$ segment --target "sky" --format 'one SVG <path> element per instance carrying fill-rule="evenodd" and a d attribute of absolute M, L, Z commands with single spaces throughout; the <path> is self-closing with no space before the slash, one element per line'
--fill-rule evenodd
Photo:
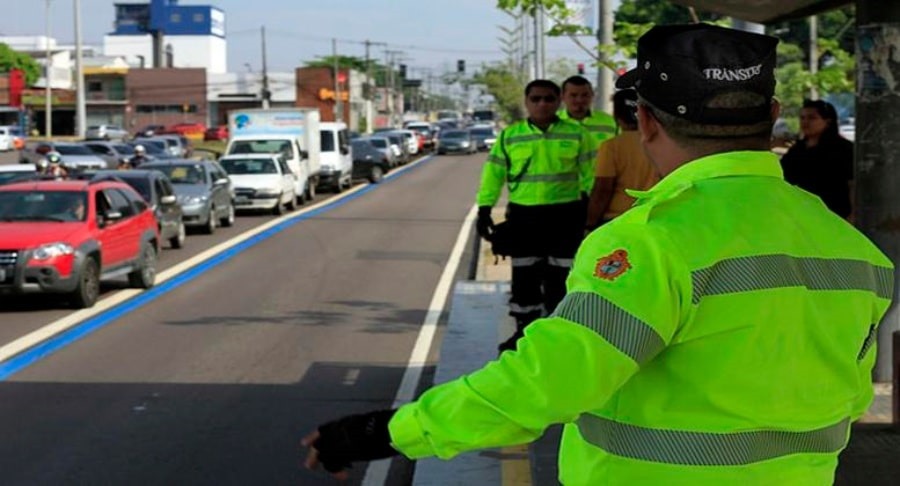
<path fill-rule="evenodd" d="M 332 54 L 331 38 L 338 38 L 338 54 L 365 57 L 364 41 L 387 43 L 387 49 L 400 51 L 413 77 L 423 74 L 427 68 L 434 74 L 455 70 L 456 59 L 465 59 L 470 69 L 482 64 L 505 59 L 498 38 L 506 37 L 498 26 L 513 27 L 512 19 L 496 8 L 496 0 L 180 0 L 179 5 L 213 5 L 225 11 L 228 48 L 228 70 L 232 71 L 259 70 L 261 65 L 260 27 L 266 25 L 268 66 L 270 71 L 291 71 L 305 61 Z M 0 35 L 43 35 L 45 27 L 45 0 L 0 0 Z M 115 0 L 81 0 L 82 34 L 85 43 L 101 47 L 104 35 L 113 30 Z M 64 44 L 74 44 L 73 0 L 51 0 L 51 36 Z M 546 50 L 548 61 L 561 58 L 590 65 L 590 58 L 569 39 L 548 39 Z M 384 60 L 384 46 L 372 46 L 372 56 Z M 120 0 L 120 3 L 142 3 L 141 0 Z M 592 47 L 595 43 L 591 38 L 585 38 Z"/>

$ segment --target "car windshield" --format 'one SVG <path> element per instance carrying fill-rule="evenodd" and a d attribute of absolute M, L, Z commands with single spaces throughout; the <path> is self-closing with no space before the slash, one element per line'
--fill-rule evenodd
<path fill-rule="evenodd" d="M 351 145 L 354 152 L 358 151 L 361 152 L 370 150 L 373 148 L 372 144 L 367 141 L 351 141 Z"/>
<path fill-rule="evenodd" d="M 140 140 L 135 143 L 141 145 L 145 147 L 146 152 L 150 154 L 158 154 L 165 153 L 166 148 L 165 143 L 161 141 L 151 140 Z"/>
<path fill-rule="evenodd" d="M 36 171 L 14 171 L 10 172 L 0 172 L 0 185 L 7 184 L 17 181 L 30 179 L 36 175 Z"/>
<path fill-rule="evenodd" d="M 494 135 L 493 130 L 489 128 L 472 128 L 471 131 L 472 135 L 480 136 L 489 137 Z"/>
<path fill-rule="evenodd" d="M 265 174 L 277 174 L 278 170 L 275 163 L 272 159 L 224 159 L 219 162 L 229 175 Z"/>
<path fill-rule="evenodd" d="M 134 155 L 135 152 L 133 146 L 126 144 L 116 144 L 112 146 L 116 152 L 120 154 L 127 155 Z"/>
<path fill-rule="evenodd" d="M 54 149 L 62 155 L 95 155 L 89 148 L 79 145 L 57 145 Z"/>
<path fill-rule="evenodd" d="M 229 155 L 236 154 L 261 154 L 282 153 L 291 158 L 291 141 L 286 139 L 279 140 L 242 140 L 233 142 L 229 150 Z"/>
<path fill-rule="evenodd" d="M 430 135 L 430 130 L 428 127 L 424 126 L 410 126 L 409 129 L 417 132 L 425 136 Z"/>
<path fill-rule="evenodd" d="M 459 130 L 455 131 L 451 130 L 452 131 L 446 131 L 441 133 L 440 138 L 445 139 L 464 139 L 468 138 L 468 132 Z"/>
<path fill-rule="evenodd" d="M 87 197 L 85 192 L 81 191 L 0 191 L 0 222 L 41 222 L 45 221 L 68 222 L 84 221 L 86 217 Z"/>
<path fill-rule="evenodd" d="M 388 148 L 389 145 L 388 140 L 381 138 L 377 138 L 379 139 L 370 139 L 369 142 L 374 146 L 380 148 Z"/>
<path fill-rule="evenodd" d="M 197 164 L 195 165 L 158 165 L 148 166 L 148 168 L 162 172 L 167 176 L 173 184 L 198 185 L 206 185 L 205 170 L 202 165 Z"/>

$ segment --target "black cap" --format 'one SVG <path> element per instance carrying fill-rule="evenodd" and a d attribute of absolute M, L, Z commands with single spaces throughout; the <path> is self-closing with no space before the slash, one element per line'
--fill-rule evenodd
<path fill-rule="evenodd" d="M 771 116 L 770 103 L 753 108 L 705 108 L 706 103 L 715 95 L 737 91 L 758 93 L 770 101 L 774 95 L 777 39 L 769 36 L 704 24 L 655 26 L 638 40 L 637 67 L 621 76 L 615 84 L 620 89 L 634 87 L 640 96 L 656 107 L 671 115 L 701 124 L 746 125 L 769 120 Z"/>

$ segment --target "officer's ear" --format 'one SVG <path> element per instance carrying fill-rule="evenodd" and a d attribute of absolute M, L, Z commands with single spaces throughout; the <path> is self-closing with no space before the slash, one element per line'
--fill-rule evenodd
<path fill-rule="evenodd" d="M 773 98 L 771 104 L 771 119 L 773 122 L 777 121 L 780 116 L 781 106 L 780 102 L 777 98 Z"/>
<path fill-rule="evenodd" d="M 637 108 L 637 115 L 639 130 L 641 137 L 641 142 L 645 144 L 653 141 L 658 138 L 661 127 L 658 121 L 651 110 L 644 103 L 638 103 Z"/>

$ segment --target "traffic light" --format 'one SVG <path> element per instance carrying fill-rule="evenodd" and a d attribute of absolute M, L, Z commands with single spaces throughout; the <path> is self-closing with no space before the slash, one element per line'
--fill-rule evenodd
<path fill-rule="evenodd" d="M 404 79 L 407 77 L 407 65 L 405 64 L 399 64 L 399 76 Z"/>
<path fill-rule="evenodd" d="M 461 59 L 457 61 L 457 72 L 460 73 L 465 73 L 465 60 Z"/>
<path fill-rule="evenodd" d="M 578 63 L 577 66 L 577 71 L 579 75 L 584 75 L 585 73 L 585 67 L 584 63 Z"/>

